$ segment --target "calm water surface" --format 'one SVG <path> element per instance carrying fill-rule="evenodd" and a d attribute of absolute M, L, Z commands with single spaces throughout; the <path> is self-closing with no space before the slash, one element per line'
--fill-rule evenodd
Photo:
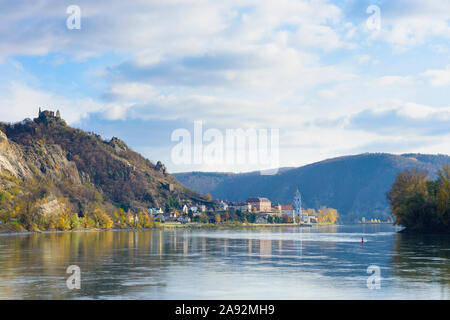
<path fill-rule="evenodd" d="M 339 226 L 304 228 L 249 228 L 222 230 L 189 230 L 88 232 L 17 235 L 0 235 L 0 299 L 257 299 L 450 299 L 450 238 L 446 236 L 415 236 L 396 233 L 397 229 L 389 225 L 367 225 L 363 226 Z M 78 265 L 81 269 L 81 290 L 68 290 L 66 284 L 66 270 L 69 265 Z M 381 288 L 372 290 L 367 288 L 367 269 L 371 264 L 381 268 Z M 365 238 L 365 244 L 361 244 L 361 237 Z"/>

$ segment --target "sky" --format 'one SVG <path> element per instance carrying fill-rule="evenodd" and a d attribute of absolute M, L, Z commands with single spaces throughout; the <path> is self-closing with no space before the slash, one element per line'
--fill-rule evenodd
<path fill-rule="evenodd" d="M 383 0 L 310 0 L 229 0 L 89 1 L 70 0 L 5 1 L 0 0 L 0 121 L 14 122 L 36 117 L 39 108 L 61 111 L 61 115 L 71 126 L 98 133 L 106 139 L 116 136 L 154 162 L 161 160 L 170 172 L 193 171 L 226 171 L 241 172 L 273 167 L 275 163 L 176 162 L 172 153 L 178 142 L 172 138 L 177 129 L 188 130 L 194 138 L 194 122 L 202 121 L 203 132 L 209 129 L 224 136 L 229 129 L 278 130 L 277 167 L 299 166 L 332 157 L 369 152 L 450 154 L 450 1 Z M 67 8 L 76 5 L 81 15 Z"/>

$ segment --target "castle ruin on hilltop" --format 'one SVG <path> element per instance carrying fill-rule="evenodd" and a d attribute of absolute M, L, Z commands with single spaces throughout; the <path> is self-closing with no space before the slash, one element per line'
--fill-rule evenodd
<path fill-rule="evenodd" d="M 41 119 L 52 118 L 61 119 L 61 115 L 59 110 L 56 111 L 56 115 L 54 111 L 44 110 L 43 112 L 40 107 L 39 109 L 38 118 Z"/>

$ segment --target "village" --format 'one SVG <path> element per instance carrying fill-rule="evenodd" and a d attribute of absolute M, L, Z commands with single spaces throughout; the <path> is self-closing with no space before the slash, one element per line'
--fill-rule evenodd
<path fill-rule="evenodd" d="M 165 212 L 160 208 L 152 208 L 148 209 L 148 213 L 153 216 L 154 220 L 159 222 L 184 224 L 189 223 L 204 223 L 217 224 L 225 222 L 248 222 L 256 224 L 299 224 L 309 226 L 318 223 L 317 216 L 314 215 L 315 211 L 302 208 L 301 193 L 297 190 L 294 195 L 292 203 L 285 204 L 273 203 L 268 199 L 264 197 L 259 197 L 249 198 L 245 201 L 241 202 L 234 202 L 220 199 L 216 199 L 214 207 L 208 207 L 203 204 L 184 204 L 180 210 L 172 210 Z"/>

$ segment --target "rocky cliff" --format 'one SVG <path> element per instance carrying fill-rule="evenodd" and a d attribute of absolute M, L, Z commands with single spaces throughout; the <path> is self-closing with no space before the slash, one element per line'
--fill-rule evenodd
<path fill-rule="evenodd" d="M 129 148 L 124 142 L 117 138 L 106 141 L 98 135 L 71 128 L 58 114 L 44 110 L 33 120 L 28 119 L 16 124 L 0 123 L 0 201 L 3 207 L 0 211 L 0 220 L 13 210 L 46 216 L 55 212 L 67 210 L 82 216 L 94 207 L 101 207 L 107 211 L 112 211 L 116 208 L 121 208 L 125 211 L 137 211 L 153 207 L 179 207 L 184 203 L 208 203 L 202 196 L 178 182 L 174 177 L 167 173 L 162 163 L 154 164 Z"/>

